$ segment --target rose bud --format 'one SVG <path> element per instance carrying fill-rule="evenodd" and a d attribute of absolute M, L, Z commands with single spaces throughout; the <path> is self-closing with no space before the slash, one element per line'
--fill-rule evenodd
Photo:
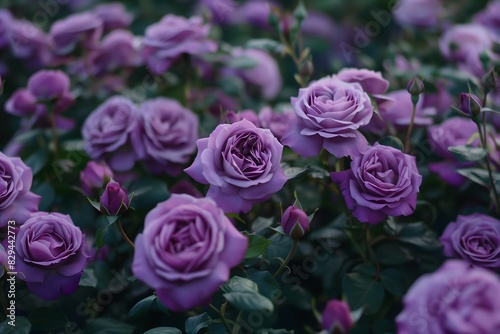
<path fill-rule="evenodd" d="M 478 97 L 472 94 L 462 93 L 460 95 L 460 109 L 459 109 L 463 114 L 465 116 L 470 118 L 478 116 L 481 110 L 482 105 L 481 102 Z"/>
<path fill-rule="evenodd" d="M 113 178 L 113 173 L 109 167 L 104 163 L 98 163 L 94 161 L 89 161 L 84 170 L 80 174 L 80 178 L 81 186 L 83 191 L 86 196 L 91 196 L 95 191 L 100 189 Z"/>
<path fill-rule="evenodd" d="M 100 196 L 101 212 L 106 215 L 113 216 L 120 215 L 124 213 L 128 210 L 129 204 L 129 199 L 127 193 L 125 189 L 121 188 L 119 183 L 115 181 L 110 181 L 106 186 L 104 193 Z"/>
<path fill-rule="evenodd" d="M 323 312 L 322 317 L 322 323 L 323 329 L 327 330 L 329 334 L 330 333 L 348 333 L 353 325 L 353 321 L 351 316 L 350 311 L 349 305 L 345 302 L 340 300 L 330 300 L 327 304 Z"/>
<path fill-rule="evenodd" d="M 281 221 L 281 225 L 287 235 L 294 239 L 298 239 L 302 237 L 307 229 L 309 228 L 309 221 L 308 217 L 304 211 L 294 206 L 290 206 L 284 211 Z"/>
<path fill-rule="evenodd" d="M 493 92 L 496 90 L 497 86 L 497 77 L 494 68 L 493 68 L 485 74 L 482 78 L 481 82 L 484 89 L 488 92 Z"/>
<path fill-rule="evenodd" d="M 424 85 L 422 81 L 422 80 L 417 77 L 414 77 L 408 82 L 407 87 L 407 91 L 413 96 L 417 96 L 424 92 Z"/>

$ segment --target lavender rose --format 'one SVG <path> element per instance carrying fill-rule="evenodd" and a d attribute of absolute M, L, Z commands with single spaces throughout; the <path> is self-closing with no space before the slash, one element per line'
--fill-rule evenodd
<path fill-rule="evenodd" d="M 306 213 L 301 209 L 297 207 L 293 206 L 289 206 L 283 213 L 281 221 L 281 225 L 285 233 L 294 239 L 298 239 L 302 237 L 309 228 L 309 219 Z"/>
<path fill-rule="evenodd" d="M 198 137 L 198 118 L 193 112 L 185 108 L 175 100 L 164 98 L 157 98 L 142 103 L 139 108 L 139 122 L 132 136 L 133 140 L 133 146 L 139 159 L 145 160 L 147 168 L 154 173 L 159 174 L 166 172 L 172 175 L 176 175 L 182 172 L 181 166 L 189 161 L 191 155 L 195 150 Z"/>
<path fill-rule="evenodd" d="M 395 19 L 401 26 L 411 26 L 423 28 L 430 28 L 437 27 L 441 17 L 444 13 L 444 9 L 440 0 L 401 0 L 394 11 Z"/>
<path fill-rule="evenodd" d="M 50 63 L 52 56 L 50 49 L 50 42 L 48 36 L 41 30 L 30 22 L 25 20 L 20 20 L 14 19 L 10 21 L 6 31 L 6 37 L 9 43 L 11 53 L 17 58 L 25 60 L 29 68 L 36 69 L 45 66 Z"/>
<path fill-rule="evenodd" d="M 500 1 L 496 0 L 497 1 L 492 1 L 488 3 L 486 7 L 481 11 L 474 15 L 473 20 L 476 23 L 480 24 L 488 29 L 494 33 L 497 38 L 500 38 Z"/>
<path fill-rule="evenodd" d="M 98 43 L 103 31 L 103 21 L 95 14 L 86 12 L 71 15 L 63 19 L 54 22 L 49 33 L 54 48 L 54 52 L 59 55 L 66 55 L 72 52 L 78 46 L 91 50 L 97 47 Z"/>
<path fill-rule="evenodd" d="M 348 68 L 342 70 L 335 76 L 343 81 L 352 83 L 357 82 L 361 85 L 364 91 L 370 94 L 384 94 L 387 90 L 389 86 L 389 82 L 383 78 L 380 72 L 377 72 L 366 69 Z"/>
<path fill-rule="evenodd" d="M 152 72 L 156 74 L 162 74 L 170 68 L 171 64 L 184 54 L 195 55 L 201 55 L 210 52 L 214 52 L 217 47 L 216 43 L 208 39 L 210 25 L 204 25 L 201 17 L 192 17 L 188 19 L 170 14 L 168 14 L 161 19 L 161 21 L 148 27 L 146 30 L 144 40 L 144 51 L 143 55 L 147 65 Z"/>
<path fill-rule="evenodd" d="M 9 220 L 15 220 L 17 225 L 21 225 L 29 218 L 32 213 L 37 211 L 41 197 L 30 192 L 33 177 L 31 169 L 25 165 L 23 161 L 17 157 L 7 157 L 4 153 L 0 152 L 0 227 L 6 227 Z"/>
<path fill-rule="evenodd" d="M 70 294 L 76 291 L 79 282 L 89 258 L 86 240 L 79 228 L 74 225 L 69 215 L 54 213 L 37 212 L 20 227 L 16 240 L 16 269 L 18 278 L 26 281 L 29 289 L 40 298 L 47 300 L 53 300 L 65 294 Z"/>
<path fill-rule="evenodd" d="M 212 198 L 225 212 L 249 212 L 253 204 L 265 201 L 274 193 L 280 190 L 284 186 L 286 179 L 284 172 L 280 165 L 283 147 L 268 129 L 258 128 L 248 120 L 244 119 L 232 124 L 221 124 L 206 138 L 197 140 L 198 152 L 192 165 L 184 171 L 197 181 L 204 184 L 211 184 L 206 197 Z"/>
<path fill-rule="evenodd" d="M 221 284 L 228 280 L 231 268 L 237 265 L 244 257 L 248 243 L 246 237 L 239 233 L 222 211 L 212 200 L 205 198 L 195 198 L 188 195 L 173 194 L 168 200 L 157 205 L 145 218 L 145 227 L 143 233 L 139 234 L 135 241 L 135 252 L 131 270 L 137 278 L 156 290 L 158 298 L 172 311 L 181 311 L 208 304 L 212 296 Z"/>
<path fill-rule="evenodd" d="M 449 223 L 440 238 L 441 243 L 444 245 L 444 255 L 451 257 L 458 257 L 474 265 L 495 270 L 500 270 L 500 221 L 496 219 L 483 214 L 476 213 L 466 216 L 459 215 L 456 222 Z"/>
<path fill-rule="evenodd" d="M 278 140 L 282 141 L 281 140 L 292 123 L 296 116 L 293 108 L 289 107 L 284 108 L 281 110 L 274 110 L 270 107 L 263 107 L 259 113 L 258 118 L 262 127 L 270 129 L 272 133 L 276 136 Z"/>
<path fill-rule="evenodd" d="M 126 28 L 130 25 L 133 20 L 133 16 L 127 12 L 123 4 L 119 2 L 113 2 L 111 3 L 101 4 L 92 8 L 91 12 L 101 19 L 103 23 L 103 27 L 105 30 L 109 30 Z"/>
<path fill-rule="evenodd" d="M 313 156 L 318 154 L 322 148 L 337 157 L 349 156 L 354 157 L 364 152 L 368 147 L 368 142 L 358 129 L 369 123 L 373 113 L 373 109 L 370 99 L 359 83 L 347 83 L 335 77 L 327 77 L 312 83 L 306 88 L 300 89 L 298 97 L 290 99 L 298 116 L 289 130 L 282 139 L 283 144 L 289 146 L 296 152 L 304 156 Z"/>
<path fill-rule="evenodd" d="M 135 162 L 136 156 L 131 147 L 130 139 L 132 131 L 136 128 L 138 121 L 138 115 L 136 106 L 127 98 L 116 96 L 108 99 L 89 115 L 84 124 L 82 130 L 82 135 L 85 142 L 85 148 L 91 158 L 98 160 L 105 160 L 113 171 L 125 171 L 131 169 Z"/>
<path fill-rule="evenodd" d="M 8 46 L 9 41 L 7 35 L 8 28 L 14 19 L 10 11 L 6 9 L 0 9 L 0 48 L 4 48 L 4 47 Z"/>
<path fill-rule="evenodd" d="M 100 210 L 103 214 L 111 216 L 115 216 L 124 214 L 128 210 L 129 204 L 129 198 L 125 189 L 121 187 L 119 183 L 115 181 L 109 181 L 103 193 L 100 198 Z"/>
<path fill-rule="evenodd" d="M 90 196 L 100 189 L 108 182 L 113 178 L 113 173 L 109 167 L 104 163 L 98 163 L 94 161 L 89 161 L 84 170 L 80 174 L 80 181 L 83 192 L 86 196 Z"/>
<path fill-rule="evenodd" d="M 415 157 L 404 153 L 394 148 L 376 143 L 363 154 L 352 160 L 350 170 L 331 173 L 332 180 L 339 184 L 347 206 L 360 222 L 374 224 L 381 222 L 389 216 L 409 215 L 415 211 L 417 196 L 422 179 L 417 169 Z"/>
<path fill-rule="evenodd" d="M 500 281 L 496 275 L 482 268 L 472 268 L 467 262 L 456 260 L 447 260 L 436 272 L 422 276 L 416 281 L 404 297 L 404 309 L 396 318 L 398 333 L 403 334 L 442 333 L 500 333 L 500 318 L 496 315 L 500 314 Z"/>

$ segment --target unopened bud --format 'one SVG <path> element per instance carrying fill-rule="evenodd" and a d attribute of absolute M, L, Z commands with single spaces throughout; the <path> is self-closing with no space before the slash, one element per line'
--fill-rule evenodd
<path fill-rule="evenodd" d="M 304 211 L 294 206 L 289 206 L 285 211 L 282 217 L 281 224 L 285 233 L 289 235 L 293 239 L 297 239 L 301 238 L 309 227 L 309 219 Z"/>
<path fill-rule="evenodd" d="M 308 78 L 313 74 L 314 70 L 314 66 L 311 59 L 306 59 L 300 64 L 299 69 L 299 74 L 303 77 Z"/>
<path fill-rule="evenodd" d="M 493 68 L 482 77 L 481 82 L 483 87 L 487 92 L 491 92 L 496 90 L 497 86 L 497 77 L 495 72 Z"/>
<path fill-rule="evenodd" d="M 407 91 L 413 96 L 420 95 L 424 90 L 424 85 L 422 81 L 422 80 L 415 76 L 415 77 L 410 80 L 407 85 Z"/>
<path fill-rule="evenodd" d="M 472 94 L 465 93 L 461 93 L 460 96 L 460 106 L 459 110 L 463 113 L 463 115 L 470 118 L 474 118 L 478 116 L 480 114 L 482 106 L 481 102 L 478 97 Z"/>

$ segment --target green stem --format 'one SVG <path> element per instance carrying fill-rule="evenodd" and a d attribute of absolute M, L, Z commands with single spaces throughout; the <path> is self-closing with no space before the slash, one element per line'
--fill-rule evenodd
<path fill-rule="evenodd" d="M 56 160 L 58 159 L 59 145 L 59 141 L 57 132 L 57 128 L 55 118 L 55 113 L 54 106 L 48 106 L 47 104 L 48 113 L 51 126 L 52 133 L 52 137 L 54 148 L 54 159 Z"/>
<path fill-rule="evenodd" d="M 235 319 L 235 324 L 233 328 L 232 334 L 238 334 L 239 328 L 239 322 L 241 318 L 243 312 L 241 311 L 240 311 L 237 316 L 236 321 Z"/>
<path fill-rule="evenodd" d="M 121 223 L 120 219 L 119 218 L 116 223 L 121 235 L 122 235 L 123 239 L 131 246 L 133 250 L 135 250 L 135 246 L 133 242 L 130 239 L 125 232 Z"/>
<path fill-rule="evenodd" d="M 500 214 L 500 211 L 499 198 L 495 184 L 492 173 L 492 169 L 490 164 L 485 135 L 484 137 L 480 124 L 479 120 L 478 122 L 476 122 L 476 123 L 480 137 L 481 143 L 483 148 L 486 152 L 485 160 L 488 172 L 490 182 L 492 186 L 497 213 Z"/>
<path fill-rule="evenodd" d="M 416 105 L 418 101 L 418 97 L 417 95 L 417 100 L 415 103 L 413 100 L 413 95 L 412 98 L 412 104 L 413 104 L 411 120 L 410 122 L 406 136 L 404 147 L 406 153 L 409 153 L 410 149 L 410 140 L 413 127 L 414 123 L 415 116 L 416 112 Z"/>
<path fill-rule="evenodd" d="M 278 269 L 273 276 L 273 278 L 277 278 L 280 273 L 284 270 L 290 261 L 292 259 L 297 247 L 298 243 L 298 239 L 294 239 L 293 242 L 293 244 L 288 255 L 284 261 Z"/>
<path fill-rule="evenodd" d="M 228 334 L 231 334 L 231 330 L 227 321 L 221 311 L 218 309 L 212 304 L 209 304 L 210 308 L 216 312 L 219 316 Z"/>

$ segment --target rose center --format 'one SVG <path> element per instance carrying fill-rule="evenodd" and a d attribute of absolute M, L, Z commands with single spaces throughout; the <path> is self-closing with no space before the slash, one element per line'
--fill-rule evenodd
<path fill-rule="evenodd" d="M 30 244 L 30 252 L 31 258 L 35 261 L 42 261 L 51 260 L 58 257 L 62 253 L 66 250 L 66 245 L 64 241 L 60 236 L 56 234 L 51 234 L 45 233 L 34 237 Z"/>
<path fill-rule="evenodd" d="M 484 255 L 491 254 L 492 251 L 496 248 L 495 245 L 493 245 L 489 239 L 482 236 L 477 236 L 469 239 L 468 242 L 470 249 L 474 249 L 477 252 Z"/>

